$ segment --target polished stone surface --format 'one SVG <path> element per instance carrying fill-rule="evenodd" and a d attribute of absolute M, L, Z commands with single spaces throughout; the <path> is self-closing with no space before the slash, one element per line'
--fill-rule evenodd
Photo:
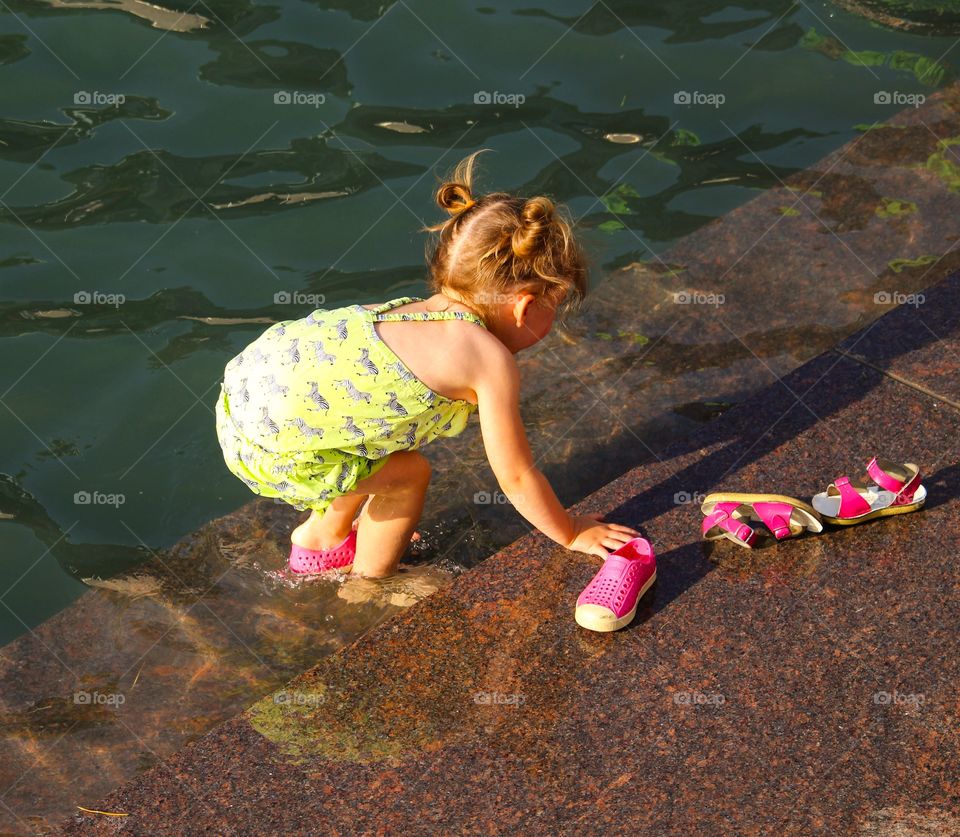
<path fill-rule="evenodd" d="M 867 328 L 843 341 L 838 348 L 845 353 L 953 403 L 960 406 L 960 340 L 956 328 L 958 317 L 957 301 L 960 296 L 960 275 L 954 275 L 933 288 L 906 296 L 902 305 L 885 319 L 883 328 Z"/>
<path fill-rule="evenodd" d="M 574 502 L 638 464 L 657 466 L 657 455 L 671 444 L 692 437 L 705 423 L 783 376 L 889 311 L 893 301 L 915 295 L 960 266 L 960 193 L 952 164 L 960 163 L 960 87 L 954 84 L 866 132 L 806 170 L 680 241 L 664 255 L 617 269 L 596 291 L 581 314 L 521 359 L 527 428 L 536 459 L 566 504 Z M 55 618 L 2 650 L 0 684 L 4 709 L 0 753 L 0 780 L 8 790 L 0 808 L 0 829 L 39 829 L 168 755 L 324 656 L 340 648 L 433 587 L 447 583 L 459 567 L 475 565 L 528 530 L 524 522 L 501 504 L 473 502 L 477 493 L 497 490 L 475 426 L 460 438 L 429 447 L 435 475 L 424 520 L 428 547 L 413 560 L 432 564 L 426 578 L 378 599 L 330 582 L 290 588 L 277 576 L 296 513 L 258 501 L 208 525 L 171 550 L 159 550 L 130 576 L 110 579 Z M 850 352 L 873 352 L 874 365 L 956 402 L 956 340 L 947 333 L 955 309 L 925 302 L 914 327 L 922 336 L 927 323 L 949 350 L 921 358 L 869 333 Z M 82 573 L 84 552 L 49 521 L 37 535 L 58 561 Z M 78 690 L 126 696 L 121 707 L 89 706 L 73 702 Z M 702 491 L 701 480 L 678 468 L 669 493 Z M 630 514 L 643 521 L 664 510 L 649 496 Z M 834 456 L 828 470 L 853 471 L 864 463 Z M 79 774 L 66 766 L 81 760 L 91 767 Z M 745 462 L 768 449 L 762 438 Z M 38 511 L 25 501 L 24 518 Z M 697 561 L 683 572 L 701 573 Z"/>
<path fill-rule="evenodd" d="M 960 828 L 960 731 L 956 687 L 960 679 L 960 464 L 960 410 L 853 358 L 829 351 L 580 503 L 577 509 L 640 526 L 658 550 L 658 580 L 629 629 L 607 636 L 585 632 L 571 618 L 576 595 L 596 569 L 594 559 L 566 552 L 539 535 L 527 536 L 294 681 L 93 807 L 125 813 L 124 833 L 577 833 L 830 834 L 957 833 Z M 715 489 L 773 491 L 808 497 L 839 473 L 856 471 L 876 453 L 921 464 L 930 498 L 924 511 L 747 550 L 728 542 L 700 541 L 696 496 Z M 909 318 L 895 313 L 871 328 L 871 336 L 911 357 L 932 351 L 937 342 Z M 116 821 L 84 816 L 66 828 L 68 833 L 115 833 Z M 937 290 L 942 305 L 960 313 L 960 285 L 954 279 Z M 960 316 L 939 337 L 954 342 L 960 335 Z"/>

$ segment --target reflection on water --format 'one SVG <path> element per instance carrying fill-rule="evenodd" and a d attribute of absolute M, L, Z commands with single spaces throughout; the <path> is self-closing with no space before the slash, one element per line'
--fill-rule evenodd
<path fill-rule="evenodd" d="M 584 9 L 345 2 L 280 3 L 9 0 L 11 33 L 0 34 L 5 113 L 1 116 L 0 389 L 6 406 L 0 484 L 2 631 L 0 740 L 1 828 L 23 833 L 39 830 L 123 781 L 439 587 L 528 529 L 498 496 L 477 432 L 430 447 L 435 472 L 423 534 L 400 575 L 383 583 L 351 578 L 290 579 L 283 573 L 287 537 L 298 515 L 265 501 L 205 526 L 251 498 L 222 465 L 209 409 L 224 363 L 269 323 L 307 313 L 295 294 L 323 297 L 329 307 L 424 291 L 420 227 L 436 218 L 429 201 L 435 174 L 477 147 L 490 147 L 488 187 L 549 194 L 569 204 L 595 260 L 593 301 L 582 315 L 522 359 L 525 417 L 535 455 L 565 503 L 573 502 L 878 315 L 875 292 L 912 289 L 943 242 L 910 217 L 921 214 L 912 196 L 841 171 L 798 179 L 832 231 L 869 234 L 892 272 L 832 280 L 811 306 L 797 289 L 818 276 L 810 261 L 837 257 L 810 245 L 809 219 L 783 205 L 749 222 L 749 239 L 783 218 L 764 244 L 794 237 L 797 262 L 769 267 L 796 277 L 772 287 L 711 269 L 712 259 L 745 250 L 750 241 L 705 237 L 673 249 L 667 266 L 654 255 L 785 178 L 893 112 L 877 110 L 871 89 L 881 83 L 927 94 L 952 78 L 947 41 L 875 29 L 853 16 L 831 17 L 830 33 L 810 10 L 784 0 L 611 2 Z M 950 185 L 956 175 L 932 134 L 952 135 L 934 120 L 893 145 L 897 166 L 925 166 Z M 718 112 L 675 104 L 676 91 L 723 88 L 728 103 Z M 356 736 L 345 713 L 336 732 L 362 755 L 384 744 L 380 722 Z M 721 291 L 728 297 L 723 311 L 676 304 L 676 293 Z M 850 160 L 877 159 L 889 132 L 869 132 Z M 483 105 L 479 93 L 523 94 L 523 106 Z M 113 508 L 75 499 L 96 491 L 125 498 Z M 78 590 L 88 591 L 59 615 L 38 624 Z M 515 626 L 535 631 L 530 615 L 516 613 Z M 545 569 L 544 584 L 563 576 L 560 564 Z M 398 738 L 416 743 L 421 731 L 411 727 Z M 884 251 L 908 238 L 913 249 Z"/>
<path fill-rule="evenodd" d="M 54 8 L 81 9 L 98 9 L 122 11 L 151 22 L 153 27 L 174 32 L 186 32 L 205 28 L 211 21 L 201 15 L 178 11 L 138 0 L 79 0 L 41 0 Z"/>

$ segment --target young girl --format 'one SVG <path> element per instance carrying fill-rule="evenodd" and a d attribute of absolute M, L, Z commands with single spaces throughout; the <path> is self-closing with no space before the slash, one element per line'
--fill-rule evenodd
<path fill-rule="evenodd" d="M 498 192 L 474 198 L 471 187 L 475 154 L 464 160 L 436 193 L 436 201 L 451 217 L 428 230 L 440 234 L 429 263 L 430 298 L 399 298 L 381 304 L 314 311 L 305 318 L 274 324 L 228 364 L 217 409 L 217 430 L 227 466 L 258 495 L 280 498 L 311 516 L 291 533 L 290 571 L 309 574 L 340 567 L 371 578 L 393 574 L 421 516 L 431 468 L 419 449 L 434 439 L 462 433 L 471 414 L 478 410 L 486 454 L 502 491 L 520 514 L 541 532 L 568 549 L 605 557 L 638 534 L 628 527 L 567 513 L 534 463 L 521 421 L 518 366 L 513 355 L 537 343 L 550 332 L 558 306 L 578 303 L 587 292 L 584 259 L 569 226 L 546 197 L 521 198 Z M 352 523 L 363 505 L 356 530 Z"/>

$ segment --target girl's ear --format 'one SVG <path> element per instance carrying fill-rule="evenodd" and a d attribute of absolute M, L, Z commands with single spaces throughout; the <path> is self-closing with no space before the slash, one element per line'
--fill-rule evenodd
<path fill-rule="evenodd" d="M 527 293 L 518 295 L 513 308 L 513 316 L 518 328 L 523 327 L 528 308 L 536 298 L 531 294 Z"/>

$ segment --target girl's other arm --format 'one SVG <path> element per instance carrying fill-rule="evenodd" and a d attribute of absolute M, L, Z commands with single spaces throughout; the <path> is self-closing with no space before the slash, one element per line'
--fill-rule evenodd
<path fill-rule="evenodd" d="M 516 361 L 511 353 L 501 346 L 503 351 L 485 351 L 473 377 L 473 388 L 477 395 L 482 435 L 488 460 L 503 492 L 517 510 L 528 522 L 553 540 L 569 549 L 603 557 L 639 533 L 629 527 L 603 522 L 592 516 L 572 516 L 563 507 L 547 480 L 535 465 L 522 423 L 519 405 L 520 376 Z"/>

